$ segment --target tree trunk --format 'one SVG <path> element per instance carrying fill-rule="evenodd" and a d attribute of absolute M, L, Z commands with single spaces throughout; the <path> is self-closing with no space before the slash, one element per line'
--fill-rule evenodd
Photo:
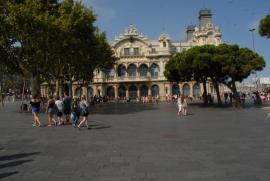
<path fill-rule="evenodd" d="M 23 87 L 21 101 L 21 106 L 24 100 L 25 89 L 25 85 L 26 83 L 24 78 L 23 83 Z"/>
<path fill-rule="evenodd" d="M 204 92 L 203 90 L 203 96 L 204 104 L 207 105 L 208 103 L 207 94 L 206 81 L 207 80 L 203 80 L 202 82 L 203 84 L 203 88 Z"/>
<path fill-rule="evenodd" d="M 69 96 L 72 97 L 73 97 L 72 84 L 73 82 L 70 80 L 68 84 L 69 90 Z"/>
<path fill-rule="evenodd" d="M 58 79 L 56 79 L 56 96 L 58 97 L 59 96 L 60 84 L 60 80 Z"/>
<path fill-rule="evenodd" d="M 233 93 L 233 99 L 235 99 L 235 107 L 239 108 L 240 106 L 241 108 L 241 102 L 240 97 L 237 91 L 236 87 L 235 82 L 232 82 L 232 86 L 231 89 Z"/>
<path fill-rule="evenodd" d="M 38 73 L 31 73 L 30 83 L 31 85 L 31 95 L 33 96 L 35 95 L 40 96 L 40 77 Z"/>
<path fill-rule="evenodd" d="M 216 91 L 218 103 L 218 106 L 222 106 L 222 103 L 219 89 L 219 85 L 217 81 L 213 80 L 213 84 Z"/>

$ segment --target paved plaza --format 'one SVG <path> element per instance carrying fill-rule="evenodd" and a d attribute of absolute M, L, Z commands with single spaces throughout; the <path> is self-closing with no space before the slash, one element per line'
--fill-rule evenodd
<path fill-rule="evenodd" d="M 190 106 L 190 114 L 185 117 L 177 116 L 177 107 L 173 104 L 146 105 L 128 104 L 113 104 L 99 105 L 94 109 L 94 113 L 89 117 L 91 129 L 84 129 L 79 130 L 69 126 L 32 128 L 31 123 L 31 114 L 18 112 L 18 103 L 8 103 L 5 108 L 0 108 L 0 180 L 15 181 L 103 181 L 270 181 L 270 119 L 265 118 L 269 111 L 268 107 L 262 108 L 247 108 L 243 109 L 223 108 L 203 108 L 199 106 Z M 42 113 L 41 118 L 43 125 L 47 125 L 46 115 Z"/>

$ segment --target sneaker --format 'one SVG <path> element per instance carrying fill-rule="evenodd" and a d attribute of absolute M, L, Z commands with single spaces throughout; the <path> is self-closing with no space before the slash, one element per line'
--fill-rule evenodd
<path fill-rule="evenodd" d="M 75 129 L 77 127 L 76 124 L 72 124 L 72 125 Z"/>
<path fill-rule="evenodd" d="M 36 127 L 36 125 L 34 124 L 32 124 L 32 127 Z"/>

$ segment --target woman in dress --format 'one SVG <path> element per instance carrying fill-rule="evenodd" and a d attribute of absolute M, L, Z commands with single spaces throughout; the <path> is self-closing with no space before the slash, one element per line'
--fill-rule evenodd
<path fill-rule="evenodd" d="M 33 119 L 33 123 L 32 126 L 36 127 L 40 127 L 41 123 L 40 122 L 39 114 L 40 108 L 40 100 L 39 100 L 37 95 L 34 95 L 30 102 L 29 111 L 32 110 Z"/>
<path fill-rule="evenodd" d="M 185 117 L 187 114 L 187 101 L 184 95 L 182 95 L 181 98 L 182 109 L 182 113 Z"/>

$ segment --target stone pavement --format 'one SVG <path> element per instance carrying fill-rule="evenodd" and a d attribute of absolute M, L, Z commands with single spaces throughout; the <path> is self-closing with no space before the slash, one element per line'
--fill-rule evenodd
<path fill-rule="evenodd" d="M 266 116 L 270 109 L 266 108 L 249 108 L 236 110 L 232 108 L 201 108 L 197 106 L 190 106 L 190 114 L 186 117 L 178 117 L 176 111 L 176 106 L 172 104 L 148 105 L 124 104 L 110 104 L 97 107 L 94 114 L 90 115 L 91 127 L 90 131 L 84 128 L 80 131 L 70 126 L 31 128 L 31 114 L 18 112 L 18 105 L 9 103 L 4 109 L 0 107 L 0 180 L 17 181 L 99 181 L 222 181 L 270 181 L 270 120 L 267 120 Z M 46 124 L 46 118 L 43 113 L 41 117 L 43 123 Z"/>

